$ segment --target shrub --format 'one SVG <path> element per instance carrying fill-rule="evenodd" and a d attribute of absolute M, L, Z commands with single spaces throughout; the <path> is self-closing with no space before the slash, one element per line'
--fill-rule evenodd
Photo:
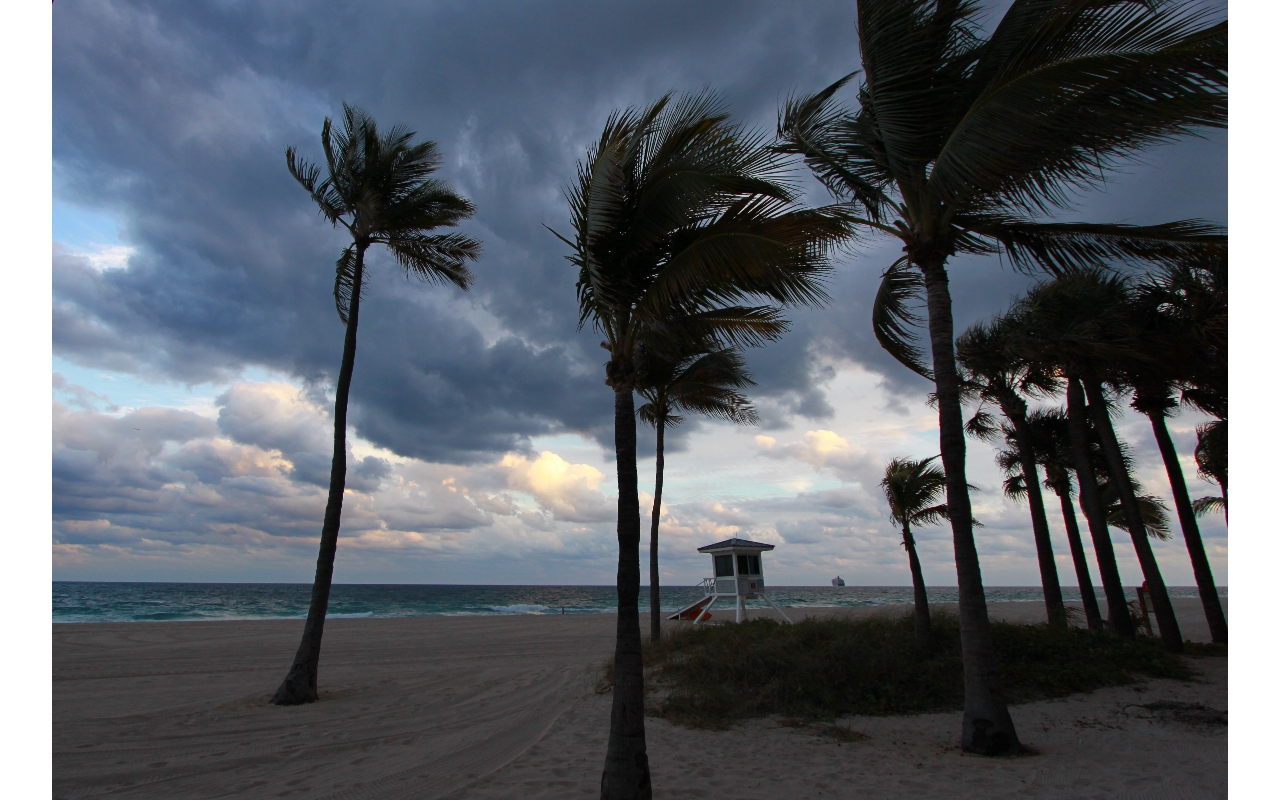
<path fill-rule="evenodd" d="M 914 652 L 912 618 L 877 615 L 860 619 L 808 619 L 791 626 L 765 619 L 676 629 L 657 643 L 645 643 L 646 684 L 652 692 L 647 704 L 651 714 L 691 727 L 725 728 L 737 719 L 778 714 L 802 720 L 829 720 L 849 714 L 892 715 L 961 709 L 963 700 L 963 681 L 958 620 L 953 614 L 935 612 L 933 621 L 934 655 L 924 659 Z M 1149 676 L 1188 679 L 1193 675 L 1184 663 L 1153 640 L 1128 641 L 1110 634 L 1073 628 L 992 623 L 992 632 L 1005 693 L 1010 702 L 1023 702 L 1129 683 L 1140 673 Z"/>

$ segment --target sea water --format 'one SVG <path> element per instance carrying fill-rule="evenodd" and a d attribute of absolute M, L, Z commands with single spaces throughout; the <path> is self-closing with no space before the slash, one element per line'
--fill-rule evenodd
<path fill-rule="evenodd" d="M 52 589 L 53 622 L 95 622 L 258 619 L 293 619 L 306 617 L 311 591 L 311 584 L 245 583 L 54 582 Z M 335 584 L 331 590 L 328 617 L 381 617 L 608 613 L 616 611 L 617 597 L 614 586 L 491 586 L 457 585 Z M 913 603 L 912 587 L 770 587 L 770 597 L 783 608 L 808 608 L 901 604 Z M 700 588 L 675 585 L 661 588 L 661 608 L 673 612 L 703 596 Z M 1044 601 L 1040 587 L 986 587 L 988 601 Z M 956 587 L 929 587 L 930 602 L 955 602 L 958 598 Z M 1171 597 L 1197 597 L 1196 587 L 1168 587 Z M 1079 600 L 1079 589 L 1063 586 L 1064 600 Z M 639 604 L 642 611 L 649 609 L 648 587 L 641 589 Z M 749 608 L 766 608 L 762 600 L 747 601 Z M 1126 587 L 1127 594 L 1136 598 L 1134 587 Z M 1104 594 L 1100 587 L 1094 590 L 1100 600 Z M 1219 587 L 1219 594 L 1226 597 L 1226 587 Z"/>

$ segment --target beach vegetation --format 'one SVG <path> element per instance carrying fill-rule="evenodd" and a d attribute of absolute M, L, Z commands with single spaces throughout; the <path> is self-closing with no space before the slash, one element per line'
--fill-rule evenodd
<path fill-rule="evenodd" d="M 409 277 L 467 289 L 474 279 L 466 263 L 479 257 L 481 243 L 459 232 L 433 233 L 436 229 L 454 227 L 474 214 L 474 206 L 434 176 L 443 159 L 434 141 L 412 142 L 416 134 L 400 124 L 380 132 L 374 119 L 362 110 L 344 103 L 339 128 L 326 117 L 320 135 L 324 156 L 323 168 L 301 158 L 292 146 L 285 151 L 289 173 L 306 189 L 324 219 L 351 237 L 337 260 L 333 293 L 337 312 L 346 330 L 335 395 L 333 459 L 315 578 L 302 640 L 286 677 L 271 699 L 272 704 L 293 705 L 317 701 L 318 662 L 332 579 L 346 479 L 346 432 L 348 401 L 356 354 L 359 312 L 367 287 L 365 256 L 373 245 L 383 245 Z"/>
<path fill-rule="evenodd" d="M 1227 28 L 1219 10 L 1202 3 L 1100 3 L 1083 0 L 1014 0 L 988 34 L 980 23 L 980 5 L 964 0 L 863 0 L 856 5 L 861 69 L 811 95 L 789 98 L 779 116 L 779 149 L 802 156 L 816 177 L 848 208 L 861 232 L 897 237 L 905 254 L 885 269 L 871 319 L 879 342 L 905 366 L 934 383 L 960 598 L 965 684 L 961 745 L 967 751 L 993 755 L 1021 749 L 1004 697 L 985 601 L 967 488 L 960 377 L 956 366 L 948 262 L 956 254 L 999 254 L 1018 269 L 1059 274 L 1100 262 L 1147 263 L 1171 260 L 1225 244 L 1222 230 L 1198 219 L 1143 225 L 1055 221 L 1052 215 L 1072 208 L 1081 190 L 1104 185 L 1108 172 L 1144 149 L 1211 127 L 1226 127 Z M 857 77 L 855 107 L 843 106 L 836 96 Z M 921 347 L 920 325 L 927 329 L 931 359 Z"/>
<path fill-rule="evenodd" d="M 806 619 L 791 626 L 760 618 L 736 625 L 683 626 L 645 647 L 645 666 L 651 677 L 651 714 L 687 727 L 723 729 L 742 719 L 775 715 L 798 722 L 830 721 L 853 715 L 900 715 L 961 710 L 965 694 L 959 618 L 953 613 L 934 610 L 932 655 L 923 658 L 915 648 L 915 625 L 912 615 L 877 614 L 859 618 Z M 1108 632 L 1043 624 L 1031 625 L 994 622 L 990 625 L 1002 684 L 1011 703 L 1022 703 L 1133 683 L 1143 677 L 1194 680 L 1192 668 L 1148 637 L 1129 639 Z"/>
<path fill-rule="evenodd" d="M 711 92 L 677 97 L 666 95 L 652 104 L 611 113 L 597 142 L 590 148 L 567 192 L 573 230 L 570 237 L 555 234 L 572 249 L 567 258 L 579 270 L 576 287 L 580 326 L 591 325 L 606 352 L 605 382 L 614 393 L 614 430 L 618 496 L 618 606 L 611 722 L 601 789 L 602 798 L 649 798 L 652 793 L 644 729 L 644 685 L 638 603 L 640 584 L 640 517 L 637 474 L 635 392 L 641 385 L 640 361 L 644 348 L 665 350 L 668 358 L 693 351 L 681 342 L 713 343 L 719 348 L 751 346 L 774 340 L 787 329 L 778 306 L 819 303 L 827 298 L 819 283 L 830 270 L 828 253 L 849 235 L 842 209 L 806 209 L 797 204 L 798 189 L 787 180 L 786 157 L 770 148 L 764 135 L 732 122 L 721 101 Z"/>
<path fill-rule="evenodd" d="M 654 427 L 656 434 L 655 488 L 652 508 L 649 553 L 651 639 L 661 639 L 662 625 L 659 570 L 659 533 L 665 461 L 665 430 L 684 422 L 680 412 L 692 412 L 740 424 L 755 424 L 758 420 L 757 412 L 740 390 L 754 385 L 740 349 L 717 347 L 713 341 L 698 342 L 695 337 L 676 336 L 674 343 L 640 347 L 637 391 L 647 401 L 637 409 L 638 419 Z"/>

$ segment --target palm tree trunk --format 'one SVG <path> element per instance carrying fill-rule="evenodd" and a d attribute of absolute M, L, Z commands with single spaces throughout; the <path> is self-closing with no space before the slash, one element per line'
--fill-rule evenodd
<path fill-rule="evenodd" d="M 618 607 L 614 668 L 614 688 L 606 762 L 601 781 L 601 800 L 649 800 L 652 796 L 644 723 L 644 700 L 642 644 L 638 615 L 638 599 L 640 584 L 639 542 L 640 528 L 636 458 L 636 424 L 632 389 L 615 387 L 615 445 L 618 480 L 618 512 L 617 533 L 619 552 L 617 579 Z"/>
<path fill-rule="evenodd" d="M 1183 643 L 1177 621 L 1148 538 L 1147 532 L 1111 422 L 1101 384 L 1097 379 L 1085 378 L 1084 383 L 1095 426 L 1101 440 L 1103 452 L 1120 497 L 1121 505 L 1155 610 L 1162 640 L 1170 653 L 1182 653 Z"/>
<path fill-rule="evenodd" d="M 1134 638 L 1136 633 L 1128 611 L 1128 606 L 1118 569 L 1090 452 L 1084 393 L 1078 378 L 1069 375 L 1067 390 L 1067 410 L 1073 459 L 1080 489 L 1080 503 L 1086 517 L 1098 562 L 1105 595 L 1107 599 L 1109 624 L 1115 633 L 1128 638 Z"/>
<path fill-rule="evenodd" d="M 933 256 L 924 263 L 918 263 L 924 275 L 936 390 L 938 399 L 940 449 L 946 477 L 948 509 L 952 528 L 957 574 L 965 695 L 961 745 L 963 750 L 990 756 L 1022 750 L 1009 712 L 999 677 L 972 523 L 972 514 L 967 489 L 963 419 L 954 351 L 954 333 L 945 257 Z"/>
<path fill-rule="evenodd" d="M 928 656 L 932 653 L 931 630 L 931 622 L 926 588 L 913 537 L 910 531 L 908 523 L 903 522 L 903 542 L 908 553 L 910 569 L 913 583 L 914 599 L 915 650 L 922 656 Z"/>
<path fill-rule="evenodd" d="M 334 446 L 331 469 L 331 478 L 310 605 L 301 641 L 291 668 L 270 702 L 277 705 L 295 705 L 313 702 L 318 699 L 318 663 L 332 580 L 345 486 L 346 464 L 345 435 L 349 392 L 356 352 L 360 294 L 365 246 L 358 246 L 341 363 L 336 390 L 334 421 Z"/>
<path fill-rule="evenodd" d="M 664 461 L 664 443 L 665 421 L 660 419 L 656 429 L 657 436 L 655 490 L 652 512 L 650 550 L 649 557 L 650 591 L 651 641 L 660 641 L 662 626 L 659 587 L 658 535 L 663 485 Z"/>
<path fill-rule="evenodd" d="M 1010 403 L 1008 407 L 1002 404 L 1002 410 L 1013 423 L 1016 434 L 1019 456 L 1033 523 L 1033 534 L 1036 546 L 1049 625 L 1067 627 L 1067 619 L 1041 490 L 1037 465 L 1031 442 L 1031 435 L 1023 410 Z"/>
<path fill-rule="evenodd" d="M 1058 492 L 1065 526 L 1075 568 L 1088 627 L 1092 629 L 1101 629 L 1103 624 L 1097 600 L 1094 591 L 1086 555 L 1083 546 L 1074 509 L 1071 502 L 1069 483 L 1066 488 Z"/>
<path fill-rule="evenodd" d="M 1153 411 L 1148 414 L 1168 475 L 1172 492 L 1197 584 L 1198 591 L 1214 643 L 1227 644 L 1227 624 L 1198 527 L 1175 446 L 1169 434 L 1163 414 L 1157 411 Z"/>

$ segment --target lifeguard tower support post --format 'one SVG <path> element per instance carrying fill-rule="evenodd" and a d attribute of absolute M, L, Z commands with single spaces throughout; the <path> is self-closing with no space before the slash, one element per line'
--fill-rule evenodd
<path fill-rule="evenodd" d="M 713 561 L 713 577 L 704 579 L 700 585 L 704 592 L 704 597 L 670 616 L 669 620 L 686 619 L 697 623 L 710 618 L 710 609 L 720 598 L 733 599 L 736 603 L 736 622 L 741 622 L 745 615 L 745 600 L 760 597 L 787 622 L 792 622 L 766 593 L 761 561 L 761 553 L 775 549 L 773 545 L 734 538 L 699 548 L 698 552 L 711 554 Z"/>

